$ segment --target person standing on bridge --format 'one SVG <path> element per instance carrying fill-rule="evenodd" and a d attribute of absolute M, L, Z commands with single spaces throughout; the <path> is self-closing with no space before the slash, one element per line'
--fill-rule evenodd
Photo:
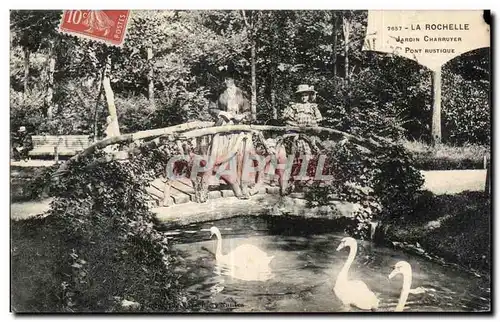
<path fill-rule="evenodd" d="M 319 126 L 319 124 L 322 120 L 322 116 L 315 101 L 316 93 L 315 88 L 308 85 L 303 84 L 298 86 L 295 92 L 296 101 L 289 104 L 285 109 L 282 116 L 287 125 L 297 127 L 314 127 Z"/>
<path fill-rule="evenodd" d="M 229 133 L 218 133 L 213 136 L 210 156 L 211 162 L 216 168 L 221 167 L 226 170 L 224 176 L 221 176 L 224 180 L 230 182 L 237 197 L 241 199 L 248 199 L 250 196 L 249 188 L 255 184 L 255 178 L 243 178 L 245 161 L 254 150 L 252 135 L 246 132 L 233 132 Z M 218 98 L 216 106 L 210 109 L 210 113 L 216 118 L 216 126 L 243 124 L 249 124 L 251 119 L 251 107 L 242 90 L 236 86 L 233 77 L 226 77 L 225 82 L 226 88 L 222 94 Z"/>
<path fill-rule="evenodd" d="M 306 84 L 300 84 L 295 91 L 295 102 L 290 103 L 285 109 L 282 114 L 282 118 L 286 125 L 300 128 L 307 127 L 317 127 L 323 119 L 317 104 L 314 102 L 317 94 L 313 87 Z M 293 138 L 291 149 L 292 154 L 297 155 L 291 172 L 292 178 L 298 175 L 300 171 L 302 162 L 305 157 L 308 161 L 307 176 L 314 176 L 315 160 L 313 157 L 313 149 L 318 150 L 315 137 L 308 136 L 298 133 L 291 133 L 285 135 Z"/>
<path fill-rule="evenodd" d="M 233 78 L 227 77 L 225 80 L 226 89 L 224 91 L 219 97 L 217 101 L 217 107 L 210 109 L 212 115 L 217 118 L 217 126 L 229 124 L 249 124 L 251 117 L 251 108 L 248 99 L 246 99 L 242 90 L 236 86 Z"/>

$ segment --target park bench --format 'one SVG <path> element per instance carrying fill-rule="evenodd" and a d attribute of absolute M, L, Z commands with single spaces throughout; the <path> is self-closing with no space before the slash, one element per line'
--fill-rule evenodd
<path fill-rule="evenodd" d="M 32 136 L 33 149 L 29 153 L 29 157 L 41 157 L 54 156 L 54 160 L 58 160 L 60 156 L 73 156 L 90 146 L 93 142 L 88 135 L 65 135 L 57 136 L 44 135 L 40 136 Z"/>

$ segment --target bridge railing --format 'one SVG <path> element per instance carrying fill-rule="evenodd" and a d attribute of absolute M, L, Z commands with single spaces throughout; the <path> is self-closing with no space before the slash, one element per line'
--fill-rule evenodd
<path fill-rule="evenodd" d="M 168 142 L 181 145 L 192 140 L 200 142 L 200 138 L 206 138 L 206 148 L 203 153 L 210 154 L 212 139 L 215 135 L 219 135 L 239 133 L 250 133 L 258 139 L 253 142 L 259 142 L 269 156 L 270 152 L 263 133 L 271 131 L 277 134 L 279 138 L 299 134 L 315 136 L 330 139 L 345 139 L 366 149 L 371 150 L 379 148 L 386 144 L 394 144 L 385 138 L 375 137 L 363 138 L 337 130 L 323 127 L 304 128 L 284 126 L 256 125 L 234 125 L 214 126 L 214 122 L 192 122 L 164 128 L 137 132 L 104 139 L 93 144 L 64 163 L 59 168 L 52 177 L 56 178 L 66 172 L 70 165 L 84 157 L 90 155 L 98 149 L 103 149 L 108 152 L 104 160 L 98 160 L 97 163 L 109 161 L 115 159 L 128 159 L 130 154 L 134 154 L 138 146 L 146 146 L 159 147 Z M 168 176 L 168 168 L 164 176 L 165 188 L 163 192 L 167 192 Z M 204 199 L 198 195 L 196 183 L 193 179 L 193 185 L 197 194 L 197 199 Z M 186 155 L 186 150 L 180 147 L 178 153 Z M 170 199 L 166 193 L 164 200 Z M 135 145 L 130 143 L 140 143 Z M 168 202 L 164 201 L 164 206 Z M 200 149 L 195 151 L 199 153 Z"/>
<path fill-rule="evenodd" d="M 393 145 L 392 141 L 381 137 L 373 136 L 370 138 L 363 138 L 341 131 L 334 129 L 322 127 L 308 127 L 304 128 L 298 127 L 281 126 L 259 125 L 234 125 L 214 126 L 215 122 L 208 122 L 197 121 L 164 128 L 149 130 L 107 138 L 97 142 L 91 145 L 62 164 L 53 176 L 58 176 L 65 172 L 72 163 L 81 159 L 81 158 L 91 154 L 98 149 L 103 149 L 109 146 L 116 145 L 122 145 L 138 141 L 157 143 L 160 138 L 165 137 L 169 137 L 173 140 L 180 140 L 210 135 L 242 131 L 251 132 L 259 132 L 272 131 L 285 134 L 288 133 L 300 133 L 317 135 L 320 137 L 329 137 L 344 138 L 352 142 L 368 149 L 380 148 L 383 143 Z"/>

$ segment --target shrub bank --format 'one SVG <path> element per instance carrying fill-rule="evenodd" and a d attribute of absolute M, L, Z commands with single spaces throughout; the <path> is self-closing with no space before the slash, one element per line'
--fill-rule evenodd
<path fill-rule="evenodd" d="M 434 146 L 418 141 L 402 141 L 401 143 L 412 155 L 415 167 L 421 170 L 457 170 L 480 169 L 485 169 L 484 158 L 486 157 L 489 163 L 491 155 L 489 146 L 473 144 L 468 144 L 461 146 L 451 146 L 443 144 L 442 145 Z"/>
<path fill-rule="evenodd" d="M 443 195 L 437 196 L 430 193 L 425 193 L 420 196 L 414 212 L 405 216 L 385 222 L 378 226 L 375 237 L 377 242 L 383 242 L 415 252 L 420 255 L 437 257 L 448 263 L 453 263 L 463 268 L 489 276 L 491 265 L 491 197 L 483 192 L 464 192 L 456 195 Z"/>
<path fill-rule="evenodd" d="M 13 254 L 14 288 L 18 288 L 13 294 L 13 309 L 17 312 L 121 312 L 125 311 L 152 312 L 206 311 L 207 306 L 203 306 L 195 299 L 188 298 L 179 282 L 180 276 L 172 270 L 177 263 L 176 255 L 171 251 L 166 238 L 154 228 L 154 215 L 147 209 L 148 197 L 144 187 L 156 174 L 155 170 L 164 166 L 158 161 L 166 156 L 152 150 L 142 151 L 125 162 L 113 161 L 105 163 L 96 163 L 105 153 L 99 151 L 72 164 L 65 173 L 50 185 L 50 191 L 54 198 L 48 216 L 44 218 L 33 218 L 23 222 L 13 222 Z M 40 258 L 27 258 L 34 254 L 40 254 Z M 135 303 L 132 307 L 124 307 L 124 303 Z"/>

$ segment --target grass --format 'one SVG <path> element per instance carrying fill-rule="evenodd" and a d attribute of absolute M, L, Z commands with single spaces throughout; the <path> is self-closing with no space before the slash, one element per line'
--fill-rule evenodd
<path fill-rule="evenodd" d="M 11 309 L 15 312 L 50 312 L 61 311 L 63 307 L 61 276 L 64 272 L 59 271 L 63 254 L 67 251 L 64 247 L 65 243 L 59 232 L 61 228 L 60 223 L 51 217 L 33 218 L 27 220 L 11 220 Z"/>
<path fill-rule="evenodd" d="M 470 169 L 484 169 L 484 157 L 486 156 L 489 161 L 490 158 L 490 147 L 482 145 L 478 145 L 470 144 L 462 146 L 452 146 L 444 144 L 435 147 L 420 141 L 403 141 L 402 143 L 413 155 L 416 163 L 416 167 L 422 170 L 447 170 Z"/>
<path fill-rule="evenodd" d="M 406 242 L 414 245 L 418 243 L 427 251 L 446 260 L 465 267 L 489 273 L 491 262 L 491 196 L 483 192 L 465 192 L 455 195 L 441 195 L 437 196 L 429 193 L 422 196 L 414 213 L 397 219 L 386 232 L 385 239 L 392 241 Z"/>

